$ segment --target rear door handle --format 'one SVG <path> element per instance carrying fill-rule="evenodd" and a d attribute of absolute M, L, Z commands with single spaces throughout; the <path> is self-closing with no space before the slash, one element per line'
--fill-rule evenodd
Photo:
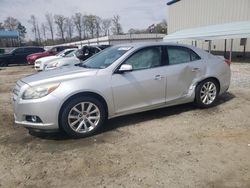
<path fill-rule="evenodd" d="M 161 75 L 156 75 L 154 79 L 155 80 L 160 80 L 165 77 Z"/>
<path fill-rule="evenodd" d="M 194 68 L 193 67 L 192 72 L 195 72 L 200 71 L 200 68 Z"/>

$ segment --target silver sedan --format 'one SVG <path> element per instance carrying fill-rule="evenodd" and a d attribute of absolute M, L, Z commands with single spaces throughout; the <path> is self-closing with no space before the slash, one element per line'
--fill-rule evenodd
<path fill-rule="evenodd" d="M 191 46 L 163 43 L 141 43 L 139 44 L 130 44 L 114 46 L 105 50 L 76 66 L 70 67 L 65 67 L 54 70 L 43 72 L 26 77 L 18 81 L 14 89 L 14 111 L 15 123 L 23 126 L 29 129 L 48 131 L 62 130 L 72 137 L 85 137 L 93 134 L 100 130 L 103 125 L 108 126 L 105 120 L 119 116 L 159 108 L 180 104 L 193 102 L 202 108 L 210 107 L 214 105 L 218 96 L 227 91 L 229 87 L 231 74 L 230 67 L 230 63 L 222 58 L 210 54 L 200 49 Z"/>

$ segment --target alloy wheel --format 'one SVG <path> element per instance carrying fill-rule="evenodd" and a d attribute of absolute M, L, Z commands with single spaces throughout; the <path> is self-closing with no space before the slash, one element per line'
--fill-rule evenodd
<path fill-rule="evenodd" d="M 210 82 L 205 82 L 202 86 L 200 92 L 200 98 L 203 104 L 208 105 L 214 102 L 215 98 L 216 100 L 217 90 L 216 85 L 212 82 L 208 81 Z"/>
<path fill-rule="evenodd" d="M 78 133 L 86 133 L 92 131 L 98 124 L 100 120 L 100 110 L 94 103 L 90 102 L 82 102 L 77 104 L 70 110 L 70 111 L 68 115 L 68 123 L 72 130 L 73 130 Z"/>

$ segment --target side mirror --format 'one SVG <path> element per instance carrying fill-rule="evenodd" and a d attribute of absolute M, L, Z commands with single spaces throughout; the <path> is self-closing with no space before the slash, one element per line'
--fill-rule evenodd
<path fill-rule="evenodd" d="M 133 70 L 132 65 L 127 64 L 123 64 L 123 66 L 122 64 L 118 71 L 118 73 L 120 73 L 129 72 Z"/>

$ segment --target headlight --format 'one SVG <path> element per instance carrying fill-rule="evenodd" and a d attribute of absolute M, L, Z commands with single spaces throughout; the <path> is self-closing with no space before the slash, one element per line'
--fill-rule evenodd
<path fill-rule="evenodd" d="M 59 87 L 60 83 L 55 83 L 57 84 L 50 84 L 44 85 L 33 87 L 28 88 L 24 93 L 22 97 L 22 99 L 37 99 L 45 96 L 49 94 Z"/>

